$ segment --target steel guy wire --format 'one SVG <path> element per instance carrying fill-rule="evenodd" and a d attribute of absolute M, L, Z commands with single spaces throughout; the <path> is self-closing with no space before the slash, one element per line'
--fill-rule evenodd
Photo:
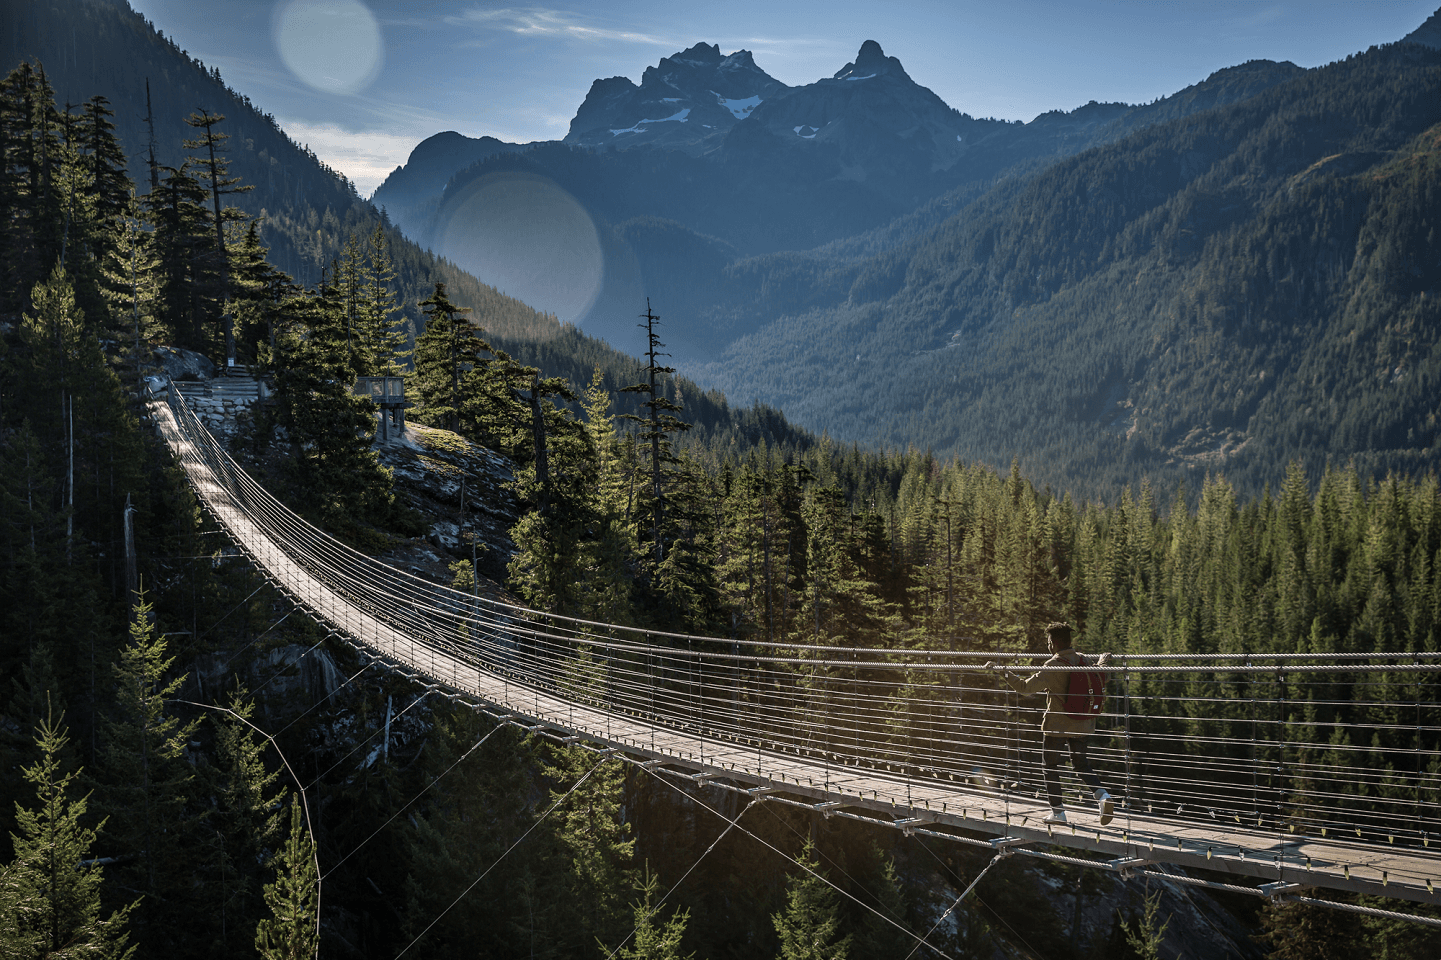
<path fill-rule="evenodd" d="M 739 821 L 746 812 L 759 801 L 751 799 L 747 804 L 705 850 L 673 885 L 661 899 L 651 907 L 651 916 L 658 914 L 660 908 L 707 856 L 721 841 Z M 634 926 L 630 933 L 612 950 L 607 947 L 607 955 L 612 958 L 629 942 L 636 932 Z"/>
<path fill-rule="evenodd" d="M 467 750 L 444 771 L 429 782 L 409 800 L 398 808 L 386 821 L 369 836 L 333 865 L 325 875 L 327 877 L 334 873 L 347 860 L 377 836 L 406 809 L 434 786 L 479 748 L 496 732 L 502 728 L 505 724 L 497 724 L 478 741 Z"/>
<path fill-rule="evenodd" d="M 558 807 L 610 758 L 606 754 L 569 789 L 566 794 L 556 800 L 537 821 L 528 828 L 522 836 L 515 841 L 463 891 L 403 949 L 395 956 L 398 960 L 418 942 L 455 906 L 522 842 Z"/>
<path fill-rule="evenodd" d="M 744 827 L 739 827 L 737 823 L 732 823 L 743 833 L 797 866 L 810 875 L 911 938 L 921 942 L 925 942 L 923 938 L 868 905 L 827 878 Z M 686 793 L 677 785 L 662 777 L 657 777 L 660 781 L 666 784 L 694 803 L 723 820 L 728 820 L 722 813 L 703 801 Z M 948 960 L 955 960 L 942 951 L 927 943 L 927 947 Z M 627 758 L 628 762 L 637 762 Z"/>

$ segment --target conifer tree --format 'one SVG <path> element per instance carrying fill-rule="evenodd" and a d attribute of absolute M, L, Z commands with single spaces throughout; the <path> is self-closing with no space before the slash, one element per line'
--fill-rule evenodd
<path fill-rule="evenodd" d="M 35 788 L 35 806 L 17 806 L 18 835 L 12 835 L 16 858 L 0 878 L 0 934 L 6 934 L 6 945 L 0 948 L 0 956 L 31 957 L 93 957 L 103 960 L 127 960 L 136 950 L 126 946 L 128 935 L 124 927 L 135 903 L 127 904 L 105 916 L 101 904 L 102 869 L 88 856 L 104 821 L 93 829 L 82 825 L 87 813 L 87 798 L 72 795 L 80 771 L 64 771 L 62 757 L 69 739 L 61 723 L 48 716 L 35 730 L 40 759 L 22 771 L 22 777 Z"/>
<path fill-rule="evenodd" d="M 688 430 L 691 426 L 674 415 L 682 411 L 682 406 L 663 395 L 664 378 L 675 372 L 673 368 L 660 364 L 659 358 L 667 355 L 660 349 L 664 346 L 656 329 L 659 319 L 651 310 L 648 299 L 644 324 L 639 324 L 647 333 L 645 381 L 622 388 L 622 392 L 638 393 L 648 397 L 640 404 L 649 412 L 644 418 L 625 413 L 624 418 L 639 423 L 639 436 L 649 455 L 650 478 L 645 504 L 650 523 L 650 548 L 654 564 L 659 567 L 666 555 L 666 514 L 668 494 L 667 474 L 676 462 L 671 449 L 670 435 Z"/>
<path fill-rule="evenodd" d="M 264 886 L 264 898 L 272 916 L 260 920 L 256 928 L 255 948 L 264 960 L 313 960 L 319 953 L 318 919 L 320 882 L 314 858 L 314 844 L 304 824 L 299 799 L 293 799 L 290 805 L 290 827 L 287 841 L 271 860 L 277 874 L 275 881 Z"/>
<path fill-rule="evenodd" d="M 642 880 L 637 881 L 636 888 L 643 898 L 634 904 L 634 927 L 628 944 L 615 955 L 622 960 L 692 960 L 694 953 L 682 954 L 681 944 L 690 915 L 690 910 L 677 910 L 668 921 L 660 924 L 660 905 L 655 902 L 659 889 L 659 878 L 650 871 L 647 864 Z"/>
<path fill-rule="evenodd" d="M 218 874 L 221 945 L 228 953 L 245 954 L 251 939 L 240 932 L 256 921 L 261 903 L 261 879 L 259 868 L 280 837 L 280 807 L 286 791 L 274 788 L 279 770 L 267 770 L 263 760 L 264 745 L 245 721 L 254 714 L 254 704 L 246 701 L 243 689 L 235 691 L 229 699 L 230 714 L 216 716 L 216 764 L 212 789 L 217 801 L 215 819 L 221 845 L 213 867 Z"/>
<path fill-rule="evenodd" d="M 263 360 L 273 354 L 277 346 L 277 332 L 281 323 L 281 305 L 288 299 L 299 295 L 299 290 L 287 275 L 273 267 L 266 258 L 268 251 L 261 241 L 260 232 L 261 220 L 257 218 L 247 224 L 244 236 L 231 250 L 231 283 L 238 356 L 242 358 L 254 357 Z"/>
<path fill-rule="evenodd" d="M 397 301 L 396 289 L 397 277 L 388 239 L 383 223 L 378 223 L 366 242 L 364 269 L 362 273 L 358 327 L 366 356 L 370 359 L 369 375 L 397 376 L 405 372 L 405 359 L 410 356 L 405 321 Z"/>
<path fill-rule="evenodd" d="M 857 960 L 883 960 L 887 958 L 904 957 L 913 947 L 914 941 L 901 930 L 872 913 L 866 912 L 851 955 Z M 893 858 L 881 857 L 879 850 L 872 848 L 872 854 L 879 863 L 879 869 L 868 886 L 881 915 L 903 925 L 907 914 L 905 894 Z"/>
<path fill-rule="evenodd" d="M 90 169 L 90 179 L 94 189 L 97 214 L 101 223 L 110 222 L 126 213 L 131 208 L 133 186 L 128 176 L 126 157 L 114 133 L 115 125 L 112 119 L 115 115 L 106 96 L 94 95 L 83 105 L 80 123 L 77 130 L 77 145 Z M 100 260 L 106 251 L 97 249 L 95 256 Z"/>
<path fill-rule="evenodd" d="M 552 817 L 558 818 L 557 837 L 569 863 L 568 889 L 582 949 L 599 942 L 618 942 L 617 931 L 625 928 L 623 891 L 632 885 L 634 841 L 629 835 L 632 825 L 621 820 L 621 798 L 624 780 L 621 764 L 604 764 L 567 797 L 559 785 L 551 790 L 552 801 L 563 801 Z M 549 750 L 553 761 L 543 769 L 548 778 L 568 790 L 596 764 L 591 754 L 578 748 L 565 747 Z"/>
<path fill-rule="evenodd" d="M 211 204 L 210 225 L 214 230 L 211 252 L 219 282 L 214 297 L 222 312 L 220 320 L 224 339 L 224 355 L 228 364 L 235 360 L 233 319 L 229 311 L 230 285 L 230 265 L 225 235 L 227 223 L 243 219 L 244 215 L 236 208 L 220 206 L 222 196 L 245 192 L 253 189 L 254 185 L 240 186 L 240 178 L 228 176 L 228 162 L 223 155 L 228 134 L 218 132 L 215 127 L 226 118 L 203 109 L 186 118 L 186 124 L 203 132 L 197 138 L 184 141 L 185 149 L 202 151 L 201 156 L 188 158 L 201 173 L 201 181 L 207 185 Z"/>
<path fill-rule="evenodd" d="M 211 237 L 206 224 L 205 191 L 193 175 L 188 161 L 179 167 L 166 167 L 158 188 L 147 193 L 140 202 L 153 229 L 151 244 L 157 264 L 160 306 L 158 316 L 167 333 L 180 337 L 183 343 L 198 349 L 206 345 L 205 311 L 201 291 L 211 285 L 210 270 L 213 265 L 206 256 Z"/>
<path fill-rule="evenodd" d="M 284 429 L 293 454 L 285 464 L 286 478 L 301 508 L 337 529 L 355 530 L 356 522 L 381 520 L 389 514 L 393 500 L 391 472 L 381 466 L 370 444 L 376 428 L 373 403 L 352 393 L 354 379 L 347 354 L 341 306 L 328 286 L 319 297 L 297 296 L 283 304 L 282 332 L 271 360 L 276 387 L 276 422 Z"/>
<path fill-rule="evenodd" d="M 1262 932 L 1255 938 L 1270 947 L 1269 956 L 1278 960 L 1354 960 L 1373 955 L 1357 937 L 1358 925 L 1349 921 L 1338 911 L 1297 903 L 1267 903 L 1262 912 Z"/>
<path fill-rule="evenodd" d="M 772 921 L 781 942 L 780 960 L 845 960 L 849 957 L 853 939 L 850 934 L 841 937 L 841 915 L 837 892 L 817 876 L 821 868 L 809 840 L 797 861 L 804 870 L 787 878 L 787 906 L 772 916 Z"/>
<path fill-rule="evenodd" d="M 54 93 L 40 65 L 23 62 L 0 83 L 0 154 L 5 160 L 0 165 L 0 221 L 6 228 L 0 231 L 0 308 L 16 314 L 24 307 L 23 297 L 61 258 L 65 220 L 63 198 L 55 183 L 64 157 L 60 118 L 54 102 Z"/>
<path fill-rule="evenodd" d="M 466 709 L 442 708 L 435 712 L 435 732 L 419 762 L 424 782 L 431 784 L 422 801 L 414 805 L 414 828 L 396 833 L 397 854 L 407 865 L 401 939 L 394 950 L 415 939 L 412 951 L 428 957 L 455 958 L 564 955 L 558 945 L 575 939 L 569 875 L 561 847 L 549 830 L 536 830 L 510 858 L 502 855 L 534 825 L 533 771 L 535 742 L 506 727 L 495 731 L 484 717 Z M 486 930 L 485 943 L 478 943 L 473 932 Z"/>
<path fill-rule="evenodd" d="M 489 344 L 482 338 L 479 326 L 463 316 L 469 309 L 456 306 L 448 299 L 444 283 L 438 281 L 431 296 L 419 302 L 426 319 L 425 328 L 415 345 L 415 370 L 410 386 L 420 402 L 419 418 L 431 425 L 458 432 L 462 429 L 462 410 L 466 398 L 463 388 L 466 374 L 485 364 L 485 355 L 492 352 Z"/>
<path fill-rule="evenodd" d="M 195 896 L 195 862 L 187 849 L 194 840 L 198 814 L 192 794 L 194 771 L 183 755 L 200 721 L 184 721 L 172 714 L 167 704 L 183 684 L 184 676 L 166 679 L 174 660 L 166 656 L 167 641 L 158 635 L 151 616 L 153 608 L 142 594 L 134 609 L 129 638 L 113 668 L 116 701 L 112 715 L 102 724 L 103 748 L 99 773 L 103 805 L 111 826 L 107 834 L 107 848 L 125 858 L 114 873 L 120 885 L 146 895 L 136 913 L 137 935 L 146 955 L 165 956 L 168 944 L 176 948 L 192 934 L 191 925 L 208 918 L 193 916 L 191 898 Z"/>
<path fill-rule="evenodd" d="M 152 338 L 163 335 L 155 315 L 159 304 L 159 262 L 152 251 L 150 233 L 144 230 L 141 219 L 127 208 L 114 218 L 101 269 L 104 293 L 109 304 L 110 325 L 132 349 L 137 367 L 142 364 L 145 347 Z"/>

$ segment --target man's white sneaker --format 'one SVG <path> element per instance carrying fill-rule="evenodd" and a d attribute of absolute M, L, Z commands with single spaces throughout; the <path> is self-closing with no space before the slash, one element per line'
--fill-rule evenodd
<path fill-rule="evenodd" d="M 1112 820 L 1114 816 L 1114 809 L 1115 805 L 1114 800 L 1105 789 L 1101 789 L 1096 793 L 1100 816 L 1099 821 L 1102 826 L 1109 824 Z"/>
<path fill-rule="evenodd" d="M 1066 824 L 1067 822 L 1065 810 L 1063 808 L 1053 807 L 1049 815 L 1044 818 L 1042 822 L 1048 824 Z"/>

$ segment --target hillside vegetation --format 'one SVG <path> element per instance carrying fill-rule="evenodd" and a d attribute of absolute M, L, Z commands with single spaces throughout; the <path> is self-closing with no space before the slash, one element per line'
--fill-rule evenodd
<path fill-rule="evenodd" d="M 813 428 L 868 443 L 912 443 L 1002 465 L 1015 455 L 1036 478 L 1077 492 L 1104 493 L 1144 475 L 1167 484 L 1223 472 L 1251 495 L 1279 481 L 1288 460 L 1299 459 L 1311 469 L 1353 461 L 1367 474 L 1420 473 L 1438 468 L 1441 248 L 1437 244 L 1441 51 L 1399 43 L 1299 75 L 1248 100 L 1158 125 L 1060 162 L 1028 179 L 1006 182 L 905 248 L 853 266 L 836 284 L 818 251 L 809 261 L 816 281 L 792 294 L 803 302 L 695 372 L 733 396 L 764 398 Z"/>
<path fill-rule="evenodd" d="M 1018 948 L 1052 956 L 1077 943 L 1058 888 L 1076 873 L 1002 863 L 950 928 L 932 928 L 992 852 L 950 852 L 944 862 L 915 838 L 765 804 L 747 824 L 771 849 L 700 815 L 691 798 L 578 748 L 522 735 L 345 645 L 267 581 L 204 512 L 148 419 L 139 386 L 153 336 L 189 336 L 212 350 L 229 302 L 240 346 L 270 370 L 276 393 L 237 434 L 236 451 L 292 507 L 350 541 L 376 551 L 430 534 L 373 448 L 374 408 L 349 391 L 354 375 L 393 372 L 403 356 L 384 228 L 349 243 L 318 286 L 306 288 L 268 262 L 243 212 L 207 222 L 196 175 L 175 167 L 136 203 L 102 104 L 59 110 L 39 70 L 24 63 L 0 81 L 0 300 L 13 309 L 0 334 L 0 672 L 0 833 L 14 839 L 0 869 L 0 943 L 27 958 L 83 947 L 95 956 L 176 957 L 328 956 L 547 957 L 595 960 L 618 952 L 638 925 L 663 922 L 684 952 L 764 960 L 788 943 L 825 942 L 838 960 L 888 960 L 911 945 L 872 923 L 873 905 L 958 959 Z M 607 349 L 567 328 L 532 345 L 556 352 L 536 367 L 489 344 L 438 282 L 419 304 L 428 319 L 406 375 L 416 417 L 502 449 L 514 465 L 517 506 L 507 587 L 535 606 L 597 620 L 755 640 L 884 647 L 905 655 L 936 648 L 1037 652 L 1046 621 L 1068 617 L 1092 652 L 1435 652 L 1441 635 L 1441 497 L 1434 479 L 1369 482 L 1354 471 L 1288 472 L 1281 496 L 1241 500 L 1222 479 L 1205 484 L 1194 512 L 1177 496 L 1167 514 L 1144 484 L 1108 508 L 1041 490 L 1023 475 L 913 452 L 883 456 L 792 433 L 772 410 L 736 411 L 665 372 L 660 332 L 647 328 L 647 362 L 625 367 L 619 394 L 592 368 Z M 1416 726 L 1396 723 L 1390 708 L 1293 683 L 1288 741 L 1301 766 L 1329 763 L 1347 728 L 1366 724 L 1376 736 L 1344 803 L 1385 812 L 1434 807 L 1435 760 L 1421 789 L 1399 789 L 1387 774 L 1392 751 L 1433 752 L 1425 675 L 1386 678 L 1387 698 L 1416 706 Z M 1386 918 L 1327 931 L 1325 946 L 1415 960 L 1436 955 L 1436 937 Z M 1174 718 L 1181 753 L 1249 708 L 1234 695 Z M 1317 946 L 1315 908 L 1297 906 L 1245 918 L 1277 940 Z M 1117 956 L 1119 917 L 1085 937 L 1085 950 Z M 802 876 L 790 857 L 814 857 L 850 901 Z M 676 891 L 659 919 L 632 907 L 662 886 Z M 474 584 L 472 564 L 456 560 L 455 585 Z M 1251 742 L 1239 740 L 1231 760 L 1255 763 Z M 592 367 L 583 397 L 566 381 Z M 229 222 L 235 242 L 205 244 Z M 640 422 L 614 416 L 623 398 Z"/>

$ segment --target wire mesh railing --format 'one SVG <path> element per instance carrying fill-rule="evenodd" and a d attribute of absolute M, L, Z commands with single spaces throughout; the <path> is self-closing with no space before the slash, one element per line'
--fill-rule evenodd
<path fill-rule="evenodd" d="M 176 390 L 160 425 L 199 494 L 268 576 L 331 627 L 462 692 L 475 694 L 479 675 L 500 679 L 517 698 L 542 692 L 581 706 L 765 753 L 809 758 L 817 766 L 957 784 L 1019 796 L 1043 797 L 1039 726 L 1042 698 L 1020 698 L 983 665 L 988 660 L 1039 668 L 1041 657 L 973 651 L 854 648 L 685 635 L 556 616 L 434 584 L 353 550 L 303 520 L 254 482 L 209 434 Z M 1441 778 L 1441 654 L 1419 652 L 1350 654 L 1158 654 L 1115 656 L 1107 667 L 1109 699 L 1089 753 L 1103 781 L 1131 813 L 1297 837 L 1343 836 L 1350 842 L 1427 848 L 1437 841 Z"/>

